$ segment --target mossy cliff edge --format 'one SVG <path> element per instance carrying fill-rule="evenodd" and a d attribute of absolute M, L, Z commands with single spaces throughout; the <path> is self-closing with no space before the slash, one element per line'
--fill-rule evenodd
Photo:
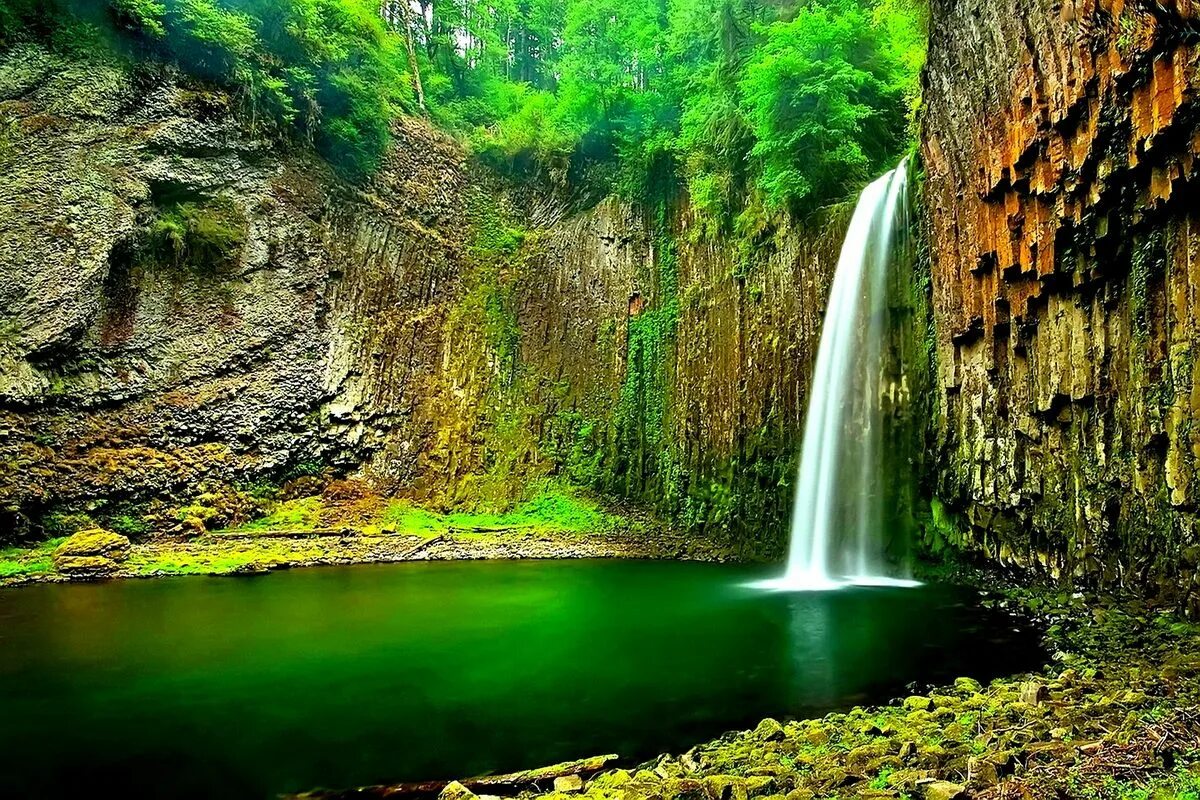
<path fill-rule="evenodd" d="M 1200 343 L 1200 261 L 1197 257 L 1196 155 L 1200 154 L 1200 45 L 1195 34 L 1199 10 L 1194 2 L 989 0 L 938 0 L 931 5 L 931 41 L 926 71 L 922 155 L 926 172 L 924 217 L 930 255 L 937 364 L 937 475 L 931 488 L 941 499 L 937 515 L 951 535 L 942 538 L 990 560 L 1082 584 L 1135 587 L 1196 607 L 1200 577 L 1200 373 L 1194 359 Z"/>
<path fill-rule="evenodd" d="M 0 540 L 29 541 L 99 525 L 138 538 L 227 527 L 245 520 L 204 505 L 233 492 L 251 498 L 308 478 L 356 475 L 384 494 L 414 501 L 435 510 L 502 510 L 533 498 L 547 481 L 647 503 L 691 530 L 725 534 L 748 553 L 777 553 L 784 538 L 796 446 L 827 289 L 845 222 L 845 210 L 831 209 L 804 227 L 782 227 L 753 248 L 708 244 L 692 234 L 687 198 L 671 196 L 639 208 L 613 199 L 580 210 L 539 189 L 503 183 L 473 162 L 459 145 L 419 121 L 400 121 L 381 171 L 365 185 L 349 186 L 307 148 L 262 141 L 239 118 L 228 94 L 167 69 L 64 55 L 37 46 L 17 45 L 0 56 L 0 302 Z"/>

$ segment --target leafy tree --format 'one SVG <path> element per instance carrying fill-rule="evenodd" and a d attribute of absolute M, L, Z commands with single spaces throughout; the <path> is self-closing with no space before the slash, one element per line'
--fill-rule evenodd
<path fill-rule="evenodd" d="M 637 199 L 661 198 L 685 183 L 703 235 L 759 233 L 770 217 L 786 210 L 799 214 L 851 195 L 863 181 L 895 161 L 908 145 L 926 37 L 923 0 L 53 0 L 0 0 L 0 47 L 26 35 L 53 39 L 55 29 L 85 28 L 132 57 L 172 62 L 193 75 L 233 87 L 249 123 L 268 132 L 291 133 L 310 140 L 346 175 L 362 178 L 378 165 L 389 140 L 390 120 L 400 113 L 428 113 L 437 124 L 469 140 L 484 160 L 508 172 L 550 175 L 591 196 L 613 189 Z"/>

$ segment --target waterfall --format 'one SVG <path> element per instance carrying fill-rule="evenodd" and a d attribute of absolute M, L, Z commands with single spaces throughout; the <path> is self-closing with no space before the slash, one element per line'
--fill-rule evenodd
<path fill-rule="evenodd" d="M 881 456 L 883 345 L 887 324 L 887 272 L 895 250 L 896 220 L 906 226 L 907 166 L 903 164 L 869 185 L 861 194 L 845 237 L 833 281 L 812 382 L 794 501 L 789 559 L 784 577 L 758 584 L 773 589 L 804 590 L 834 589 L 850 583 L 873 585 L 916 585 L 903 577 L 888 573 L 883 533 Z"/>

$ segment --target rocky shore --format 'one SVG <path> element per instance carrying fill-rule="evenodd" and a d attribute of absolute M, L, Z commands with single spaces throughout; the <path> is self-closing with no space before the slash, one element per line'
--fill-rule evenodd
<path fill-rule="evenodd" d="M 645 514 L 623 510 L 605 510 L 585 499 L 549 492 L 505 514 L 466 513 L 444 514 L 366 492 L 346 493 L 344 482 L 339 492 L 272 503 L 260 510 L 266 514 L 240 525 L 208 531 L 204 517 L 222 519 L 215 509 L 189 505 L 182 522 L 169 532 L 135 539 L 95 525 L 33 546 L 0 549 L 0 587 L 85 580 L 193 575 L 246 575 L 296 567 L 427 560 L 606 558 L 662 558 L 722 561 L 743 556 L 728 543 L 710 537 L 684 536 Z"/>

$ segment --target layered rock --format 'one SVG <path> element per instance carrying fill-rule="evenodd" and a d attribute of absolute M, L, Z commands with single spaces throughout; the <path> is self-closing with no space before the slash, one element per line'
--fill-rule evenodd
<path fill-rule="evenodd" d="M 1163 4 L 1136 0 L 936 0 L 932 5 L 923 144 L 927 233 L 931 250 L 939 393 L 940 495 L 966 524 L 965 545 L 991 558 L 1065 576 L 1191 593 L 1200 561 L 1197 462 L 1200 452 L 1200 377 L 1194 362 L 1200 339 L 1200 213 L 1194 188 L 1195 157 L 1199 151 L 1197 6 L 1187 0 Z"/>
<path fill-rule="evenodd" d="M 151 499 L 194 497 L 211 486 L 280 479 L 329 467 L 370 478 L 384 489 L 440 505 L 504 504 L 544 477 L 560 477 L 656 505 L 696 525 L 742 526 L 775 547 L 782 541 L 798 432 L 827 289 L 845 221 L 839 212 L 808 227 L 791 227 L 754 250 L 697 243 L 685 199 L 642 210 L 611 199 L 573 216 L 551 197 L 504 185 L 473 164 L 460 147 L 421 122 L 400 121 L 385 166 L 368 187 L 347 186 L 304 146 L 267 141 L 247 123 L 228 94 L 168 71 L 75 60 L 24 45 L 0 56 L 0 377 L 0 537 L 39 533 L 49 512 L 88 512 L 98 520 L 141 512 Z"/>

